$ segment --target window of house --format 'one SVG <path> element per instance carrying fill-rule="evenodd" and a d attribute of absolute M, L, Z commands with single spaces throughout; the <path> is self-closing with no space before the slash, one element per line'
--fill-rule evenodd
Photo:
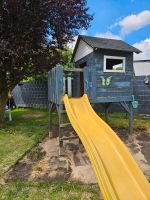
<path fill-rule="evenodd" d="M 104 59 L 104 72 L 125 72 L 125 57 L 108 56 L 106 56 L 105 54 Z"/>

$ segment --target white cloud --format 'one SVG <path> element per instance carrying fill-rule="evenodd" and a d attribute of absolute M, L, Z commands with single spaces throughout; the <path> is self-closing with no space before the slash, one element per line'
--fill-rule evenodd
<path fill-rule="evenodd" d="M 119 26 L 121 29 L 121 31 L 120 32 L 122 36 L 126 35 L 130 33 L 140 29 L 148 25 L 150 25 L 150 10 L 145 10 L 137 14 L 135 14 L 129 15 L 122 19 L 116 22 L 111 26 L 109 27 L 112 28 Z"/>
<path fill-rule="evenodd" d="M 109 31 L 108 31 L 104 33 L 98 33 L 94 36 L 97 37 L 105 38 L 114 39 L 120 39 L 122 38 L 118 35 L 116 35 Z"/>
<path fill-rule="evenodd" d="M 134 60 L 145 60 L 149 59 L 150 61 L 150 38 L 145 39 L 144 41 L 140 41 L 140 42 L 134 44 L 133 46 L 137 48 L 143 52 L 139 54 L 134 54 Z"/>

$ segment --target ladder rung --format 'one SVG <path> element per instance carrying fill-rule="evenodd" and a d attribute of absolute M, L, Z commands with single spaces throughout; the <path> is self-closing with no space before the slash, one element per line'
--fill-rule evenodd
<path fill-rule="evenodd" d="M 63 128 L 72 124 L 68 123 L 65 123 L 63 124 L 58 125 L 61 127 L 59 128 Z"/>
<path fill-rule="evenodd" d="M 65 114 L 66 112 L 66 110 L 61 110 L 60 112 L 61 114 Z"/>
<path fill-rule="evenodd" d="M 69 132 L 71 136 L 72 135 L 75 135 L 76 133 L 74 130 Z"/>
<path fill-rule="evenodd" d="M 80 137 L 76 136 L 71 136 L 73 137 L 65 137 L 61 138 L 61 141 L 66 140 L 74 139 L 78 139 Z"/>

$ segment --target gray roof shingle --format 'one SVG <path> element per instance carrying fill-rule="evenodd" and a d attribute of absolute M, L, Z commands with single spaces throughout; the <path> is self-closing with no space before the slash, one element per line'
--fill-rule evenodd
<path fill-rule="evenodd" d="M 104 49 L 116 50 L 120 51 L 133 52 L 138 53 L 142 52 L 138 49 L 132 46 L 121 40 L 111 39 L 95 37 L 79 35 L 74 50 L 73 55 L 73 59 L 76 52 L 77 48 L 80 41 L 81 40 L 82 40 L 87 43 L 87 44 L 93 48 Z"/>

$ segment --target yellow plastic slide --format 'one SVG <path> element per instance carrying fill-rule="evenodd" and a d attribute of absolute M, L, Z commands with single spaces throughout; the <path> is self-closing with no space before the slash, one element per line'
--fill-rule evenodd
<path fill-rule="evenodd" d="M 97 178 L 98 183 L 102 193 L 105 200 L 150 200 L 150 185 L 140 169 L 123 143 L 111 128 L 95 113 L 90 104 L 86 95 L 80 98 L 73 98 L 69 99 L 67 95 L 64 96 L 64 101 L 67 113 L 73 127 L 80 138 L 87 152 L 91 162 Z"/>

